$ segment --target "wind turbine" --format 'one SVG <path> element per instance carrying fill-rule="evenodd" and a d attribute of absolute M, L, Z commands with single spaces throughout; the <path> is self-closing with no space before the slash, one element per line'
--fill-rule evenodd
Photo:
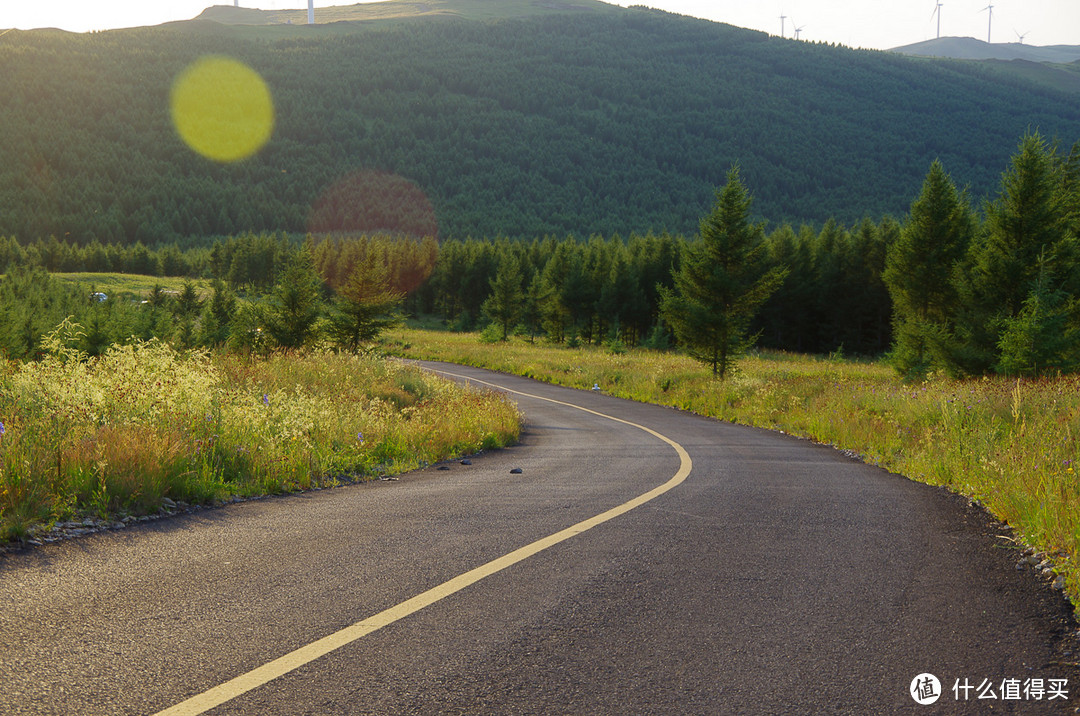
<path fill-rule="evenodd" d="M 795 28 L 794 33 L 794 38 L 795 40 L 799 40 L 799 36 L 800 32 L 804 29 L 805 25 L 803 26 L 799 26 Z"/>
<path fill-rule="evenodd" d="M 309 25 L 314 24 L 314 8 L 313 4 L 314 0 L 308 0 L 308 21 L 307 19 Z"/>
<path fill-rule="evenodd" d="M 934 11 L 932 12 L 931 19 L 934 19 L 935 14 L 937 17 L 937 38 L 940 39 L 941 19 L 941 13 L 940 8 L 942 7 L 943 3 L 938 0 L 935 7 Z"/>
<path fill-rule="evenodd" d="M 994 5 L 990 4 L 981 11 L 988 11 L 988 44 L 992 43 L 991 42 L 991 34 L 992 22 L 993 6 Z"/>
<path fill-rule="evenodd" d="M 1030 31 L 1026 32 L 1022 34 L 1015 31 L 1015 29 L 1014 28 L 1014 33 L 1016 34 L 1018 38 L 1019 44 L 1023 45 L 1024 38 Z"/>
<path fill-rule="evenodd" d="M 784 22 L 787 16 L 782 14 L 782 15 L 778 17 L 781 19 L 781 38 L 783 39 L 785 36 L 785 27 Z"/>

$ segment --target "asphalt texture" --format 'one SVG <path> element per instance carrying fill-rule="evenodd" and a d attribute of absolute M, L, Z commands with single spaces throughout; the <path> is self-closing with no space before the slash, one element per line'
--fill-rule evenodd
<path fill-rule="evenodd" d="M 1068 603 L 1030 570 L 1015 569 L 1020 555 L 1006 530 L 967 500 L 851 459 L 824 445 L 662 408 L 465 367 L 428 364 L 439 369 L 581 406 L 651 428 L 683 446 L 694 462 L 686 482 L 624 515 L 579 534 L 206 712 L 212 714 L 495 714 L 1072 713 L 1080 700 L 1077 631 Z M 408 474 L 400 479 L 240 503 L 0 556 L 0 714 L 151 714 L 159 712 L 536 540 L 615 507 L 669 480 L 681 466 L 675 449 L 641 429 L 537 398 L 513 394 L 528 420 L 520 445 Z M 1004 681 L 1067 680 L 1067 699 L 1003 698 Z M 918 705 L 909 692 L 913 678 L 926 671 L 939 677 L 942 694 L 934 705 Z"/>

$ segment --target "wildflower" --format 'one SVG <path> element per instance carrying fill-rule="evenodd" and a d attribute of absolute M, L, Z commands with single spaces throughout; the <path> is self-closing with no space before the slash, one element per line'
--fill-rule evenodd
<path fill-rule="evenodd" d="M 262 401 L 265 405 L 269 406 L 269 401 L 268 394 L 264 394 L 262 398 Z"/>
<path fill-rule="evenodd" d="M 6 430 L 4 425 L 3 422 L 0 422 L 0 437 L 1 437 L 5 434 Z"/>
<path fill-rule="evenodd" d="M 358 432 L 357 435 L 357 439 L 360 445 L 364 445 L 364 439 L 362 433 L 363 432 Z M 2 428 L 2 425 L 0 425 L 0 428 Z"/>

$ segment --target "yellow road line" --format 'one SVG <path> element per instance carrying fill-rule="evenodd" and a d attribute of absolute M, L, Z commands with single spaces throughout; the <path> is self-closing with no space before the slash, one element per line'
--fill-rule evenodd
<path fill-rule="evenodd" d="M 512 393 L 570 407 L 643 430 L 672 446 L 680 458 L 680 467 L 674 476 L 663 484 L 616 507 L 518 549 L 458 576 L 386 610 L 331 634 L 160 712 L 155 716 L 196 716 L 290 672 L 432 604 L 542 551 L 638 507 L 681 484 L 691 472 L 693 462 L 683 447 L 669 438 L 647 427 L 573 404 L 506 388 L 481 380 L 444 372 L 444 374 L 497 388 Z"/>

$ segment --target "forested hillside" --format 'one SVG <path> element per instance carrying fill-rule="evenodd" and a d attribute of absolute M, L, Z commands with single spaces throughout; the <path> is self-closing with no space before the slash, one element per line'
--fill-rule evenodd
<path fill-rule="evenodd" d="M 854 224 L 864 216 L 903 215 L 935 157 L 978 199 L 994 189 L 1017 138 L 1031 127 L 1069 147 L 1080 135 L 1075 99 L 960 62 L 927 60 L 779 39 L 714 23 L 638 8 L 604 13 L 565 13 L 493 20 L 421 18 L 374 25 L 355 23 L 313 27 L 239 28 L 203 21 L 85 35 L 49 31 L 7 32 L 0 40 L 0 235 L 27 241 L 52 235 L 77 242 L 153 243 L 245 233 L 335 228 L 312 210 L 340 200 L 342 180 L 363 192 L 352 205 L 395 204 L 388 220 L 340 213 L 339 229 L 357 231 L 427 228 L 433 211 L 439 238 L 663 232 L 692 235 L 730 165 L 739 162 L 758 215 L 773 222 Z M 169 115 L 169 87 L 189 63 L 206 54 L 228 55 L 247 63 L 266 79 L 273 96 L 277 120 L 271 140 L 258 156 L 231 164 L 216 164 L 195 154 L 175 135 Z"/>

